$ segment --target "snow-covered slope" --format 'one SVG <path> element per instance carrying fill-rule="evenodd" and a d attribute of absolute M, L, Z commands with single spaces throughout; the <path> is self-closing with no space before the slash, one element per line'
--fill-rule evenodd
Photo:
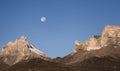
<path fill-rule="evenodd" d="M 36 48 L 31 44 L 30 43 L 31 48 L 29 48 L 30 50 L 37 54 L 41 56 L 48 57 L 45 53 L 41 51 Z"/>

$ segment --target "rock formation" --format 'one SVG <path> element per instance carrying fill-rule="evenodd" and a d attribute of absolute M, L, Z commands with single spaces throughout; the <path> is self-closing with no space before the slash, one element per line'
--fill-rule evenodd
<path fill-rule="evenodd" d="M 2 53 L 1 54 L 3 57 L 3 61 L 8 64 L 11 65 L 15 64 L 21 61 L 22 60 L 34 58 L 38 58 L 47 59 L 48 58 L 46 54 L 41 51 L 40 51 L 33 46 L 32 44 L 28 43 L 29 42 L 25 39 L 27 38 L 23 36 L 19 39 L 18 39 L 14 42 L 7 42 L 9 43 L 2 48 Z"/>
<path fill-rule="evenodd" d="M 75 50 L 72 52 L 74 53 L 80 50 L 87 50 L 87 51 L 100 49 L 101 47 L 101 43 L 100 45 L 101 41 L 101 36 L 96 35 L 94 36 L 84 43 L 79 42 L 81 41 L 76 40 L 75 43 Z"/>
<path fill-rule="evenodd" d="M 101 46 L 106 46 L 112 44 L 116 45 L 120 45 L 120 26 L 107 26 L 104 28 L 101 38 L 102 36 L 101 42 Z"/>
<path fill-rule="evenodd" d="M 105 27 L 101 36 L 96 35 L 94 36 L 84 43 L 81 43 L 81 42 L 77 40 L 76 42 L 75 40 L 75 50 L 73 50 L 73 53 L 76 53 L 77 51 L 82 49 L 83 50 L 87 50 L 88 51 L 92 50 L 96 50 L 106 46 L 109 45 L 117 45 L 115 46 L 120 45 L 120 26 L 109 26 L 109 25 Z"/>
<path fill-rule="evenodd" d="M 102 48 L 100 46 L 100 44 L 101 36 L 96 35 L 94 36 L 87 41 L 85 43 L 86 50 L 91 51 L 89 50 L 94 50 Z"/>

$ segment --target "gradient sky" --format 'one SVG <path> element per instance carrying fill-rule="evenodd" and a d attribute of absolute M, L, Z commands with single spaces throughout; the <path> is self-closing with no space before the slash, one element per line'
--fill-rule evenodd
<path fill-rule="evenodd" d="M 70 53 L 74 48 L 74 42 L 75 40 L 79 40 L 82 42 L 84 42 L 94 35 L 100 35 L 105 25 L 120 25 L 120 0 L 0 0 L 0 49 L 6 44 L 10 41 L 15 41 L 16 38 L 18 38 L 23 35 L 27 37 L 27 40 L 31 43 L 37 48 L 46 53 L 48 56 L 53 57 L 61 56 L 62 57 Z M 40 18 L 43 16 L 47 17 L 46 18 L 46 22 L 42 23 L 40 22 Z"/>

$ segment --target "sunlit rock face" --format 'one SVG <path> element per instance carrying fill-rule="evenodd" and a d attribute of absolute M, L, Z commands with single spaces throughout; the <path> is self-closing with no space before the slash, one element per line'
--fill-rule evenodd
<path fill-rule="evenodd" d="M 75 50 L 73 51 L 74 53 L 78 51 L 79 50 L 87 50 L 87 51 L 100 49 L 101 48 L 100 44 L 101 38 L 101 36 L 96 35 L 94 36 L 84 43 L 79 42 L 81 41 L 76 40 L 75 43 Z"/>
<path fill-rule="evenodd" d="M 120 45 L 120 26 L 106 26 L 103 31 L 102 36 L 101 42 L 101 46 L 114 45 Z"/>
<path fill-rule="evenodd" d="M 94 36 L 84 43 L 85 46 L 84 46 L 86 50 L 90 51 L 91 50 L 96 50 L 101 48 L 100 44 L 101 38 L 101 36 L 96 35 Z"/>
<path fill-rule="evenodd" d="M 10 56 L 15 55 L 20 55 L 21 56 L 30 55 L 29 52 L 29 47 L 28 49 L 29 44 L 26 40 L 26 39 L 23 35 L 18 41 L 18 39 L 14 42 L 7 42 L 9 43 L 2 48 L 2 55 L 5 55 L 3 56 L 8 55 L 12 55 Z"/>
<path fill-rule="evenodd" d="M 103 31 L 101 36 L 96 35 L 91 38 L 85 42 L 83 43 L 77 40 L 76 42 L 75 40 L 75 50 L 74 48 L 73 53 L 75 53 L 80 50 L 82 50 L 80 49 L 88 51 L 92 50 L 96 50 L 100 49 L 105 46 L 112 45 L 116 45 L 116 46 L 120 45 L 120 26 L 106 26 Z"/>
<path fill-rule="evenodd" d="M 37 50 L 39 49 L 34 48 L 34 46 L 27 42 L 26 37 L 22 36 L 19 40 L 18 38 L 15 42 L 7 42 L 9 43 L 2 48 L 2 53 L 1 54 L 3 57 L 3 61 L 7 64 L 12 65 L 17 63 L 21 61 L 22 60 L 24 60 L 34 58 L 38 58 L 47 59 L 47 55 L 43 53 L 44 52 Z"/>

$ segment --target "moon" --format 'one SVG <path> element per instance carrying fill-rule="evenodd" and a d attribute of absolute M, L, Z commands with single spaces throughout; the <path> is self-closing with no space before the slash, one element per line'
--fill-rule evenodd
<path fill-rule="evenodd" d="M 41 22 L 45 22 L 46 21 L 46 17 L 41 17 L 40 21 L 41 19 Z"/>

